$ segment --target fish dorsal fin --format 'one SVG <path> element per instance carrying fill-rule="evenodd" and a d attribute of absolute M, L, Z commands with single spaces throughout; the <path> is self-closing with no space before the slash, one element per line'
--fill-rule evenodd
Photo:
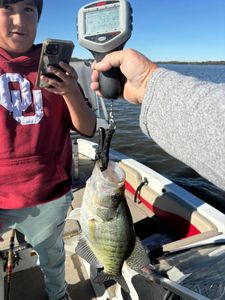
<path fill-rule="evenodd" d="M 78 243 L 75 249 L 76 254 L 78 255 L 85 260 L 91 265 L 97 268 L 101 268 L 103 267 L 102 265 L 96 257 L 93 252 L 84 238 L 81 238 Z"/>
<path fill-rule="evenodd" d="M 113 280 L 120 284 L 120 285 L 123 289 L 125 292 L 130 293 L 130 290 L 123 276 L 121 275 L 114 275 L 108 274 L 103 271 L 99 271 L 97 275 L 93 280 L 95 283 L 102 284 L 107 281 Z"/>
<path fill-rule="evenodd" d="M 136 237 L 134 248 L 131 254 L 126 261 L 126 262 L 129 267 L 137 272 L 143 268 L 144 267 L 150 264 L 150 260 L 146 251 L 140 240 Z"/>

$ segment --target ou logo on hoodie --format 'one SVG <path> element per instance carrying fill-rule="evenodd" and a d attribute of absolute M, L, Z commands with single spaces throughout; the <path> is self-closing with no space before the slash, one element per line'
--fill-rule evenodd
<path fill-rule="evenodd" d="M 33 90 L 31 96 L 30 82 L 19 74 L 15 73 L 6 73 L 0 76 L 0 104 L 6 109 L 13 114 L 13 118 L 18 122 L 23 125 L 28 125 L 35 124 L 39 123 L 43 116 L 43 107 L 42 94 L 40 90 Z M 23 116 L 23 114 L 32 103 L 32 97 L 35 111 L 35 114 L 31 116 Z M 9 90 L 9 82 L 17 82 L 19 85 L 19 90 Z"/>

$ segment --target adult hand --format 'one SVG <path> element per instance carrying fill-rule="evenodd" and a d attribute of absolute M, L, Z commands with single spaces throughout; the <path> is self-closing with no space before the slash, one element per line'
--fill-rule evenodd
<path fill-rule="evenodd" d="M 125 83 L 122 97 L 132 103 L 137 104 L 142 103 L 144 96 L 145 91 L 148 80 L 151 75 L 158 66 L 152 62 L 147 58 L 143 55 L 135 50 L 131 49 L 125 49 L 127 50 L 116 51 L 109 54 L 104 57 L 102 61 L 97 63 L 96 60 L 92 65 L 93 70 L 91 78 L 92 79 L 91 88 L 95 91 L 101 96 L 101 93 L 99 83 L 99 72 L 104 72 L 114 67 L 120 67 L 121 71 L 127 79 Z"/>

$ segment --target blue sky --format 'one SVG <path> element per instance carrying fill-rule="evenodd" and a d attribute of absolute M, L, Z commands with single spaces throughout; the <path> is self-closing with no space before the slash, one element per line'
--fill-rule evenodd
<path fill-rule="evenodd" d="M 125 47 L 134 48 L 141 52 L 154 61 L 162 60 L 167 61 L 171 60 L 188 61 L 225 60 L 225 0 L 129 0 L 133 9 L 133 31 L 130 40 L 126 43 Z M 94 1 L 76 0 L 44 0 L 44 6 L 37 34 L 36 42 L 41 42 L 46 38 L 55 38 L 72 40 L 75 44 L 74 57 L 85 58 L 92 58 L 90 52 L 82 48 L 78 43 L 76 35 L 76 19 L 77 13 L 80 7 Z"/>

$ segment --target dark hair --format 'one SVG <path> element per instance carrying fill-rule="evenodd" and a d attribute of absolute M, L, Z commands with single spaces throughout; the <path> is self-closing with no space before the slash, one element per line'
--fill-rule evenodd
<path fill-rule="evenodd" d="M 43 0 L 33 0 L 34 4 L 37 6 L 38 14 L 38 19 L 40 18 L 42 10 L 43 4 Z M 11 4 L 23 1 L 24 0 L 0 0 L 0 7 L 2 7 L 2 6 L 7 4 Z"/>

